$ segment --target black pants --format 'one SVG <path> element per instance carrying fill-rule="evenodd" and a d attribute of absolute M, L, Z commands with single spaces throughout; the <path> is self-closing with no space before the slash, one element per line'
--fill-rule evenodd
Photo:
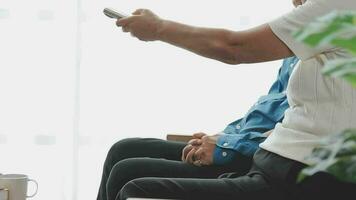
<path fill-rule="evenodd" d="M 120 199 L 127 194 L 125 191 L 119 195 L 119 191 L 123 188 L 124 185 L 133 180 L 140 178 L 147 178 L 147 180 L 157 180 L 152 177 L 159 178 L 188 178 L 211 179 L 216 179 L 220 176 L 229 177 L 236 177 L 247 173 L 251 166 L 252 160 L 253 159 L 237 154 L 232 164 L 224 166 L 211 166 L 199 167 L 181 162 L 181 153 L 186 144 L 185 143 L 168 141 L 157 139 L 149 139 L 132 138 L 122 140 L 113 145 L 108 153 L 103 169 L 103 173 L 98 195 L 97 200 L 111 200 Z M 126 189 L 131 186 L 129 185 Z"/>
<path fill-rule="evenodd" d="M 183 178 L 141 178 L 130 181 L 122 188 L 116 200 L 123 200 L 129 197 L 142 197 L 151 198 L 199 200 L 259 200 L 263 199 L 284 200 L 324 200 L 355 199 L 356 184 L 344 182 L 337 179 L 332 175 L 322 172 L 317 173 L 305 179 L 303 182 L 297 183 L 296 180 L 299 173 L 305 166 L 304 164 L 288 159 L 267 151 L 260 149 L 254 155 L 252 168 L 246 175 L 240 176 L 221 176 L 217 179 Z"/>
<path fill-rule="evenodd" d="M 259 149 L 254 156 L 252 169 L 245 175 L 233 177 L 226 177 L 222 176 L 218 178 L 203 179 L 199 178 L 153 178 L 149 177 L 136 179 L 128 182 L 121 190 L 116 200 L 123 200 L 129 197 L 142 197 L 151 198 L 174 199 L 214 200 L 230 200 L 234 199 L 245 200 L 258 200 L 263 199 L 284 200 L 291 199 L 294 195 L 296 188 L 295 180 L 299 172 L 305 165 L 295 161 L 288 159 L 267 151 Z"/>
<path fill-rule="evenodd" d="M 308 177 L 302 182 L 297 185 L 297 190 L 295 193 L 295 199 L 300 200 L 334 200 L 355 199 L 356 189 L 356 184 L 343 181 L 339 180 L 335 177 L 327 173 L 323 172 L 318 172 L 312 176 Z"/>

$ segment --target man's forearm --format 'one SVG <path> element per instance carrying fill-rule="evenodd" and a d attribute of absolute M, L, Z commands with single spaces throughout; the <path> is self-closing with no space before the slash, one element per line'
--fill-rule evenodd
<path fill-rule="evenodd" d="M 119 19 L 116 24 L 122 27 L 124 32 L 129 32 L 134 36 L 143 41 L 151 41 L 160 40 L 182 48 L 186 49 L 202 56 L 221 61 L 229 64 L 252 63 L 270 61 L 287 57 L 293 55 L 289 48 L 274 34 L 268 24 L 264 24 L 255 28 L 243 31 L 231 31 L 223 29 L 207 28 L 196 27 L 162 19 L 147 9 L 138 9 L 132 16 Z"/>
<path fill-rule="evenodd" d="M 227 30 L 222 29 L 204 28 L 191 26 L 167 20 L 163 20 L 161 27 L 158 32 L 158 39 L 162 41 L 185 49 L 205 57 L 221 61 L 222 62 L 232 64 L 238 64 L 235 54 L 236 45 L 229 45 L 229 38 L 232 32 Z"/>

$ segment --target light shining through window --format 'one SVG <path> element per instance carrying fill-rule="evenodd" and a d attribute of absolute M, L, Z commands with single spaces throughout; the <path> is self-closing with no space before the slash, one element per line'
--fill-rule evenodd
<path fill-rule="evenodd" d="M 261 1 L 257 0 L 188 1 L 184 0 L 107 0 L 103 1 L 85 0 L 2 0 L 0 6 L 0 148 L 1 156 L 0 173 L 24 173 L 39 182 L 39 193 L 33 200 L 44 200 L 95 199 L 96 197 L 106 152 L 115 141 L 128 137 L 151 137 L 164 138 L 166 133 L 188 134 L 198 131 L 204 131 L 213 134 L 221 130 L 230 122 L 240 117 L 259 96 L 265 94 L 276 75 L 280 61 L 250 65 L 231 66 L 215 61 L 199 57 L 193 54 L 160 42 L 147 43 L 139 41 L 124 33 L 116 26 L 114 21 L 103 15 L 102 10 L 106 7 L 112 7 L 125 13 L 131 13 L 137 8 L 149 8 L 162 17 L 193 25 L 225 28 L 237 30 L 249 28 L 269 21 L 293 8 L 290 0 Z M 257 69 L 261 72 L 258 76 L 254 75 Z"/>

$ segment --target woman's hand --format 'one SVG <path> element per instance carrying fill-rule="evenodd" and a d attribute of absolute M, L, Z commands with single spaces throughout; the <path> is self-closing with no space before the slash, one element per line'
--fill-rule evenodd
<path fill-rule="evenodd" d="M 123 31 L 126 32 L 130 32 L 132 36 L 136 37 L 140 40 L 145 41 L 153 41 L 158 40 L 159 29 L 160 30 L 163 23 L 163 20 L 156 15 L 151 11 L 146 9 L 139 9 L 132 13 L 133 15 L 128 17 L 122 18 L 116 21 L 117 26 L 122 27 Z"/>

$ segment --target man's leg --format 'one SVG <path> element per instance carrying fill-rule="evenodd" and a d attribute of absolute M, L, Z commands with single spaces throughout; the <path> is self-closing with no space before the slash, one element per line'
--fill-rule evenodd
<path fill-rule="evenodd" d="M 198 167 L 181 162 L 181 153 L 186 144 L 178 142 L 174 142 L 156 139 L 141 139 L 136 138 L 132 139 L 125 139 L 113 145 L 109 152 L 105 162 L 103 176 L 98 196 L 98 200 L 114 199 L 124 184 L 136 178 L 147 177 L 174 177 L 207 178 L 215 178 L 219 175 L 226 172 L 236 172 L 241 175 L 247 173 L 247 172 L 251 165 L 251 159 L 238 154 L 234 162 L 226 166 L 218 166 Z M 109 199 L 107 196 L 109 194 Z"/>
<path fill-rule="evenodd" d="M 185 178 L 202 178 L 200 179 L 217 178 L 221 174 L 225 172 L 242 171 L 241 173 L 246 173 L 248 168 L 238 170 L 239 167 L 230 165 L 228 166 L 211 166 L 199 167 L 179 161 L 175 161 L 163 159 L 151 158 L 130 158 L 121 161 L 116 164 L 113 168 L 110 174 L 107 184 L 107 190 L 108 200 L 114 200 L 117 196 L 122 187 L 128 182 L 138 178 L 148 177 Z"/>
<path fill-rule="evenodd" d="M 129 182 L 125 185 L 117 196 L 116 200 L 125 200 L 130 197 L 147 198 L 175 199 L 186 200 L 237 200 L 252 200 L 271 199 L 278 200 L 282 199 L 278 193 L 273 190 L 266 181 L 263 176 L 257 175 L 250 176 L 244 176 L 233 179 L 222 178 L 224 179 L 195 179 L 173 178 L 140 178 Z"/>
<path fill-rule="evenodd" d="M 108 153 L 104 164 L 101 182 L 97 199 L 100 200 L 107 200 L 106 193 L 106 187 L 108 178 L 111 171 L 115 164 L 125 159 L 130 158 L 142 157 L 159 158 L 163 158 L 171 160 L 179 160 L 180 158 L 182 149 L 185 147 L 185 144 L 180 142 L 167 141 L 158 139 L 148 138 L 127 138 L 119 141 L 113 145 L 110 149 Z"/>
<path fill-rule="evenodd" d="M 301 163 L 288 159 L 264 150 L 258 150 L 254 156 L 254 163 L 249 173 L 243 176 L 226 176 L 231 178 L 205 179 L 188 178 L 184 179 L 180 178 L 141 178 L 130 181 L 125 185 L 117 196 L 116 200 L 124 200 L 130 197 L 157 198 L 168 199 L 178 199 L 217 200 L 215 199 L 224 200 L 232 199 L 247 200 L 268 199 L 281 200 L 290 199 L 296 186 L 295 182 L 296 178 L 300 171 L 305 165 Z"/>
<path fill-rule="evenodd" d="M 355 196 L 356 187 L 355 183 L 341 181 L 332 175 L 325 172 L 319 172 L 307 178 L 298 184 L 298 187 L 295 193 L 295 199 L 300 200 L 312 200 L 319 199 L 326 200 L 347 199 L 351 196 Z"/>

